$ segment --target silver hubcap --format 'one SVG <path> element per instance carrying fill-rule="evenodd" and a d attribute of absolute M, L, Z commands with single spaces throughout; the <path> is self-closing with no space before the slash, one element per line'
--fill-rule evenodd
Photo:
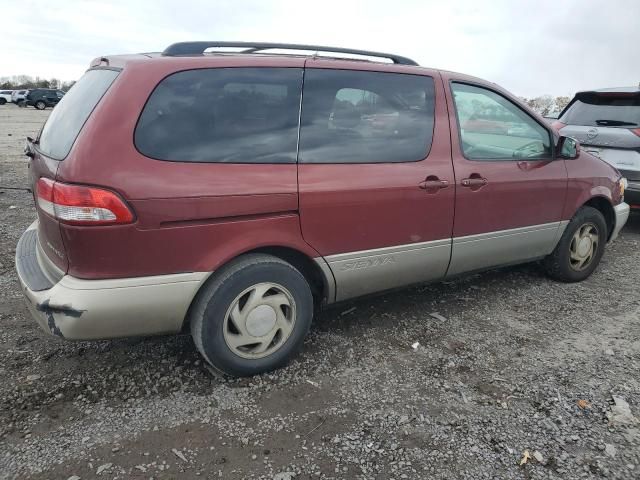
<path fill-rule="evenodd" d="M 591 223 L 587 223 L 578 229 L 573 236 L 570 246 L 570 264 L 573 269 L 579 271 L 583 270 L 590 265 L 597 251 L 599 239 L 597 227 Z"/>
<path fill-rule="evenodd" d="M 236 355 L 250 359 L 263 358 L 277 351 L 286 341 L 293 330 L 296 317 L 296 308 L 294 299 L 290 292 L 282 286 L 271 282 L 257 284 L 246 289 L 233 301 L 225 316 L 224 327 L 224 338 L 227 345 Z"/>

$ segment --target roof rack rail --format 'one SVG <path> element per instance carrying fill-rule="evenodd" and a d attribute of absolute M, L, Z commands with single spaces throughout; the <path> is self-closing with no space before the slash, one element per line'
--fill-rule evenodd
<path fill-rule="evenodd" d="M 397 55 L 377 52 L 353 49 L 311 45 L 279 43 L 233 42 L 226 41 L 222 42 L 218 41 L 194 41 L 192 42 L 183 42 L 175 43 L 167 47 L 162 53 L 163 56 L 199 55 L 209 48 L 244 48 L 240 53 L 254 53 L 266 50 L 276 49 L 285 50 L 306 50 L 319 52 L 340 53 L 373 57 L 386 58 L 397 64 L 418 66 L 418 63 L 411 59 Z"/>

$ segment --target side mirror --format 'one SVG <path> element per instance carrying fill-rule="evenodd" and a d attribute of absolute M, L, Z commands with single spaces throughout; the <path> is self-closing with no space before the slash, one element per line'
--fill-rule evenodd
<path fill-rule="evenodd" d="M 559 157 L 565 159 L 575 159 L 579 156 L 580 150 L 580 146 L 579 142 L 575 139 L 571 137 L 560 136 L 558 142 L 558 146 L 557 150 L 559 153 Z"/>

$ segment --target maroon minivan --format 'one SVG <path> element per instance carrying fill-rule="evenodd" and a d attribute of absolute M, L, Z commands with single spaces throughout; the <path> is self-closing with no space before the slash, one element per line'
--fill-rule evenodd
<path fill-rule="evenodd" d="M 557 135 L 543 119 L 495 84 L 461 74 L 423 68 L 407 58 L 374 52 L 303 45 L 224 42 L 189 42 L 171 45 L 163 53 L 99 57 L 53 111 L 36 140 L 29 139 L 26 147 L 39 219 L 21 237 L 16 252 L 16 268 L 32 314 L 47 332 L 68 339 L 98 339 L 191 331 L 196 346 L 210 364 L 231 375 L 252 375 L 282 366 L 301 345 L 317 307 L 366 294 L 505 265 L 541 260 L 551 277 L 566 282 L 585 280 L 597 267 L 607 242 L 615 239 L 630 211 L 623 199 L 625 181 L 614 167 L 582 151 L 575 140 Z"/>

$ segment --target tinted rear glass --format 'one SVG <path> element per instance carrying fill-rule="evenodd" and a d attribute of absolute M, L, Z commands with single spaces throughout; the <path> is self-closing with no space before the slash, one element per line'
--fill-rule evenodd
<path fill-rule="evenodd" d="M 64 159 L 68 154 L 76 138 L 92 111 L 118 75 L 118 71 L 103 69 L 97 69 L 86 72 L 62 98 L 50 115 L 43 129 L 39 139 L 39 150 L 49 157 L 59 160 Z M 44 94 L 49 93 L 43 90 Z M 33 91 L 34 96 L 37 91 Z"/>
<path fill-rule="evenodd" d="M 168 76 L 154 90 L 143 110 L 135 131 L 135 145 L 142 154 L 160 160 L 192 162 L 255 163 L 295 163 L 302 77 L 302 70 L 297 68 L 218 68 L 184 71 Z"/>
<path fill-rule="evenodd" d="M 581 97 L 572 104 L 560 119 L 563 123 L 571 125 L 598 126 L 605 126 L 626 128 L 640 126 L 640 96 L 617 96 L 591 95 Z"/>
<path fill-rule="evenodd" d="M 432 77 L 391 73 L 324 69 L 308 69 L 305 74 L 300 143 L 300 163 L 377 163 L 418 161 L 426 157 L 431 145 L 434 120 L 434 85 Z"/>

